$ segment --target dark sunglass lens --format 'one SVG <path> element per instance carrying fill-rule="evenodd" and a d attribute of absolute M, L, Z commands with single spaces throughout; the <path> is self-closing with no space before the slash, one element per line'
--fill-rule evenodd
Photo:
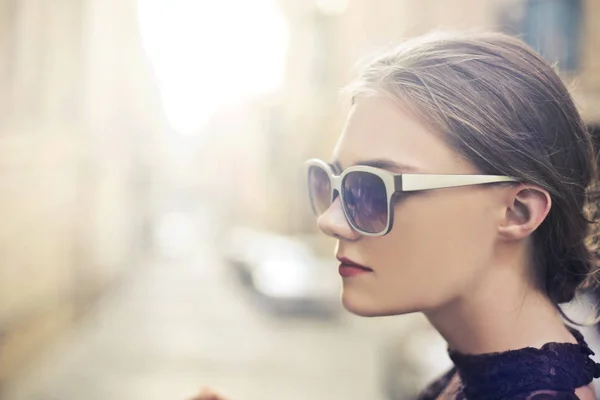
<path fill-rule="evenodd" d="M 323 168 L 312 166 L 309 170 L 309 193 L 312 206 L 316 215 L 319 216 L 327 210 L 331 204 L 331 182 L 328 173 Z"/>
<path fill-rule="evenodd" d="M 388 217 L 388 213 L 387 194 L 385 184 L 381 178 L 374 174 L 367 172 L 360 172 L 358 171 L 349 173 L 344 180 L 343 187 L 344 206 L 348 216 L 356 226 L 361 230 L 368 233 L 380 233 L 384 231 L 387 225 Z"/>

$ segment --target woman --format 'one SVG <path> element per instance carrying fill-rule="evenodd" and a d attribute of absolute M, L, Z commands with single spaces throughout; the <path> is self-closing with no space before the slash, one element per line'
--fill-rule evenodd
<path fill-rule="evenodd" d="M 380 316 L 422 312 L 448 343 L 449 353 L 455 367 L 422 393 L 419 399 L 595 399 L 591 381 L 600 375 L 600 366 L 588 357 L 593 354 L 577 331 L 566 326 L 557 305 L 572 300 L 577 289 L 591 279 L 597 260 L 591 233 L 591 190 L 597 179 L 592 140 L 563 83 L 549 65 L 521 41 L 501 34 L 472 34 L 448 33 L 425 36 L 405 43 L 369 64 L 351 88 L 352 104 L 347 123 L 335 149 L 332 165 L 316 159 L 308 162 L 310 195 L 320 230 L 338 240 L 337 252 L 343 284 L 342 303 L 347 310 L 360 316 Z"/>

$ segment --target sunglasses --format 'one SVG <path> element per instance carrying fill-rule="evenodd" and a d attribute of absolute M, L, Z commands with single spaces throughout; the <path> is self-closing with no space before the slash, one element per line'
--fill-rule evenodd
<path fill-rule="evenodd" d="M 343 211 L 347 220 L 354 230 L 365 236 L 382 236 L 387 234 L 391 229 L 393 222 L 393 213 L 392 198 L 401 198 L 403 193 L 444 188 L 483 184 L 506 182 L 520 182 L 516 179 L 508 176 L 490 175 L 454 175 L 416 174 L 394 174 L 386 170 L 369 166 L 355 166 L 347 168 L 337 176 L 330 165 L 319 159 L 307 160 L 309 196 L 314 214 L 318 219 L 331 205 L 339 194 Z"/>

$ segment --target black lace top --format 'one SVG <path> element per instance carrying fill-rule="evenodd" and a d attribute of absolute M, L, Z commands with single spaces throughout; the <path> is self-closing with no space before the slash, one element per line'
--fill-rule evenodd
<path fill-rule="evenodd" d="M 454 397 L 459 400 L 541 400 L 545 399 L 560 400 L 579 400 L 574 392 L 576 388 L 587 385 L 595 378 L 600 377 L 600 364 L 595 363 L 590 356 L 594 354 L 578 331 L 570 329 L 579 344 L 549 342 L 539 349 L 530 347 L 505 352 L 475 355 L 465 355 L 449 349 L 449 355 L 456 366 L 424 390 L 417 400 L 432 400 L 437 398 L 458 371 L 460 379 L 460 388 Z"/>

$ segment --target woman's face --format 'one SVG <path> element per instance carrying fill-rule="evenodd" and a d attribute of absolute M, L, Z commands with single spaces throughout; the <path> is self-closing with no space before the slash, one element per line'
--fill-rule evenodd
<path fill-rule="evenodd" d="M 505 211 L 497 192 L 503 188 L 497 185 L 475 185 L 471 186 L 414 192 L 395 202 L 393 227 L 387 235 L 380 237 L 362 236 L 352 229 L 344 217 L 339 196 L 317 222 L 323 232 L 338 239 L 337 256 L 367 267 L 373 271 L 343 277 L 342 301 L 346 309 L 359 315 L 370 316 L 401 314 L 410 312 L 432 310 L 457 299 L 475 285 L 494 261 L 497 229 Z M 334 158 L 342 170 L 353 165 L 363 165 L 371 160 L 387 160 L 399 165 L 387 169 L 394 173 L 468 174 L 481 173 L 474 166 L 449 147 L 440 136 L 400 109 L 398 105 L 382 97 L 365 97 L 358 99 L 350 112 L 345 129 L 335 149 Z"/>

